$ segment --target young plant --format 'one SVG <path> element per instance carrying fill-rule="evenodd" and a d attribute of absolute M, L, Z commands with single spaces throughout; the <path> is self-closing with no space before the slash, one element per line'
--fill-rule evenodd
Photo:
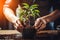
<path fill-rule="evenodd" d="M 26 22 L 28 19 L 30 25 L 31 20 L 30 22 L 30 17 L 33 17 L 34 20 L 36 16 L 41 16 L 39 15 L 40 11 L 36 8 L 38 8 L 38 4 L 28 5 L 30 4 L 25 3 L 21 4 L 24 6 L 22 7 L 21 8 L 19 4 L 18 7 L 16 11 L 16 15 L 17 13 L 21 21 Z"/>
<path fill-rule="evenodd" d="M 20 7 L 20 5 L 18 5 L 18 8 L 16 9 L 16 13 L 18 17 L 20 18 L 20 21 L 22 21 L 23 22 L 23 25 L 28 24 L 26 25 L 27 28 L 24 28 L 22 34 L 23 35 L 23 38 L 30 38 L 31 39 L 31 38 L 34 38 L 35 35 L 36 34 L 36 31 L 35 28 L 32 27 L 30 27 L 31 22 L 33 22 L 33 21 L 30 21 L 34 19 L 35 20 L 35 18 L 38 16 L 39 17 L 41 16 L 39 15 L 40 11 L 37 9 L 38 8 L 38 5 L 37 4 L 30 5 L 26 3 L 23 3 L 23 7 Z M 32 19 L 30 20 L 30 19 Z M 31 18 L 32 17 L 32 18 Z"/>

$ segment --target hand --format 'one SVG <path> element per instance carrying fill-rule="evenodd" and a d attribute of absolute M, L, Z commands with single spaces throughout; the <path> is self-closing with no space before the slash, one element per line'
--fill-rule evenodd
<path fill-rule="evenodd" d="M 20 32 L 22 32 L 23 28 L 24 28 L 20 20 L 19 19 L 15 21 L 17 22 L 14 23 L 14 27 Z"/>
<path fill-rule="evenodd" d="M 37 31 L 39 31 L 45 28 L 47 23 L 45 19 L 46 18 L 44 18 L 40 17 L 42 18 L 37 18 L 37 20 L 35 22 L 34 26 Z"/>

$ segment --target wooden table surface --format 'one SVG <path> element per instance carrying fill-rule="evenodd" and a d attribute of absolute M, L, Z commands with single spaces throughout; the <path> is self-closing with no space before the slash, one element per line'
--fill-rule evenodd
<path fill-rule="evenodd" d="M 50 36 L 54 36 L 58 35 L 56 36 L 60 35 L 60 30 L 43 30 L 45 31 L 40 31 L 36 33 L 36 36 L 39 37 L 46 37 Z"/>
<path fill-rule="evenodd" d="M 60 30 L 43 30 L 45 31 L 41 31 L 37 32 L 37 34 L 41 34 L 45 33 L 50 34 L 58 34 L 59 31 L 60 33 Z"/>
<path fill-rule="evenodd" d="M 9 35 L 18 34 L 22 34 L 16 30 L 0 30 L 0 35 Z"/>
<path fill-rule="evenodd" d="M 16 30 L 0 30 L 0 35 L 6 35 L 17 34 L 22 34 Z M 41 34 L 46 33 L 51 34 L 55 33 L 56 35 L 59 31 L 60 32 L 59 30 L 43 30 L 45 31 L 41 31 L 37 32 L 37 34 Z"/>
<path fill-rule="evenodd" d="M 15 34 L 20 34 L 21 35 L 21 33 L 16 30 L 0 30 L 0 35 L 3 35 L 5 37 L 6 35 L 8 35 L 8 40 L 10 37 L 9 35 L 12 35 L 11 38 L 13 37 L 15 39 L 15 37 L 13 35 L 15 35 Z M 59 30 L 44 30 L 44 31 L 40 31 L 36 33 L 37 34 L 38 38 L 36 38 L 38 40 L 39 37 L 41 37 L 42 36 L 43 37 L 43 34 L 53 34 L 54 35 L 54 34 L 56 35 L 57 34 L 60 32 Z M 20 40 L 20 39 L 23 39 L 19 37 L 19 38 L 17 38 L 16 40 Z M 48 37 L 47 35 L 44 35 Z M 39 39 L 39 40 L 41 40 Z M 41 35 L 42 34 L 42 35 Z M 5 36 L 4 35 L 5 35 Z M 46 37 L 45 37 L 46 38 Z M 42 39 L 43 39 L 43 38 Z"/>

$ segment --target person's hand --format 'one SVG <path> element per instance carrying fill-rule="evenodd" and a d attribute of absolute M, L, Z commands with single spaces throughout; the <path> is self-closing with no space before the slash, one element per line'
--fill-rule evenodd
<path fill-rule="evenodd" d="M 45 19 L 46 18 L 44 18 L 40 17 L 42 18 L 37 18 L 37 20 L 35 22 L 34 26 L 37 31 L 39 31 L 45 28 L 47 23 Z"/>
<path fill-rule="evenodd" d="M 20 32 L 22 32 L 23 28 L 24 28 L 21 21 L 19 19 L 15 21 L 17 22 L 14 23 L 14 27 Z"/>

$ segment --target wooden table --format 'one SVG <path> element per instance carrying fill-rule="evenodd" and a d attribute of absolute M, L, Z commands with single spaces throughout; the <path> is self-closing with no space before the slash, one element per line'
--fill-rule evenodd
<path fill-rule="evenodd" d="M 16 30 L 0 30 L 0 35 L 9 35 L 18 34 L 22 34 Z M 44 33 L 50 34 L 54 34 L 52 35 L 56 34 L 55 35 L 59 33 L 57 32 L 60 32 L 59 30 L 43 30 L 45 31 L 40 31 L 35 34 L 40 34 L 38 35 L 42 34 L 46 34 Z"/>
<path fill-rule="evenodd" d="M 11 39 L 15 40 L 16 39 L 17 40 L 18 35 L 20 40 L 21 36 L 22 38 L 22 34 L 16 30 L 0 30 L 0 39 L 8 39 L 6 40 Z M 40 38 L 46 38 L 51 36 L 52 37 L 53 37 L 59 34 L 60 32 L 59 30 L 43 30 L 45 31 L 40 31 L 36 33 L 36 37 L 33 39 L 38 40 L 39 39 L 40 40 Z"/>
<path fill-rule="evenodd" d="M 40 35 L 46 34 L 53 35 L 57 35 L 60 31 L 60 30 L 43 30 L 45 31 L 40 31 L 35 34 L 42 36 Z"/>
<path fill-rule="evenodd" d="M 0 35 L 9 35 L 18 34 L 22 34 L 16 30 L 0 30 Z"/>
<path fill-rule="evenodd" d="M 12 40 L 18 38 L 15 36 L 19 36 L 22 37 L 21 33 L 16 30 L 0 30 L 0 40 Z"/>

